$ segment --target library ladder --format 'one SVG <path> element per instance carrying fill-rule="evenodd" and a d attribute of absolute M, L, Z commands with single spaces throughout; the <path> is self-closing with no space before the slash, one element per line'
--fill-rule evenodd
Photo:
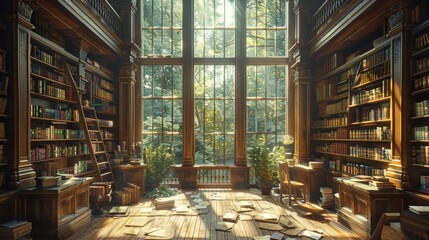
<path fill-rule="evenodd" d="M 92 163 L 94 169 L 96 181 L 114 183 L 114 178 L 112 169 L 105 146 L 102 136 L 97 116 L 95 110 L 92 106 L 86 106 L 82 105 L 81 93 L 78 88 L 68 65 L 65 64 L 67 71 L 67 76 L 71 79 L 71 83 L 74 95 L 77 96 L 77 106 L 80 116 L 79 118 L 84 130 L 86 140 L 89 147 L 89 152 L 91 157 Z"/>

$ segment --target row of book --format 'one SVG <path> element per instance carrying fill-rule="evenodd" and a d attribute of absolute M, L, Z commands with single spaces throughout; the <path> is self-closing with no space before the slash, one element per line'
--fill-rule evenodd
<path fill-rule="evenodd" d="M 5 114 L 6 112 L 6 107 L 8 100 L 7 98 L 0 97 L 0 112 L 1 114 Z"/>
<path fill-rule="evenodd" d="M 324 103 L 320 104 L 319 103 L 318 114 L 322 115 L 325 114 L 331 114 L 340 112 L 345 111 L 348 109 L 348 102 L 347 98 L 342 100 L 334 103 L 328 104 Z"/>
<path fill-rule="evenodd" d="M 425 116 L 429 115 L 429 99 L 427 99 L 419 102 L 415 102 L 414 105 L 414 109 L 413 107 L 414 112 L 414 116 Z"/>
<path fill-rule="evenodd" d="M 323 60 L 317 66 L 316 71 L 316 75 L 319 76 L 320 76 L 338 67 L 342 64 L 344 63 L 344 59 L 343 55 L 339 52 L 335 53 L 334 53 Z"/>
<path fill-rule="evenodd" d="M 386 126 L 378 126 L 380 127 L 363 129 L 354 130 L 350 130 L 350 139 L 363 140 L 390 140 L 391 138 L 391 132 L 390 127 Z"/>
<path fill-rule="evenodd" d="M 361 108 L 355 108 L 354 113 L 355 118 L 355 122 L 375 121 L 384 120 L 389 120 L 390 118 L 390 105 L 388 104 L 383 104 L 377 107 L 368 107 L 360 109 Z"/>
<path fill-rule="evenodd" d="M 79 114 L 78 110 L 70 108 L 62 109 L 57 109 L 47 108 L 37 105 L 35 105 L 31 104 L 30 111 L 30 116 L 33 117 L 48 118 L 61 120 L 78 121 L 79 121 Z"/>
<path fill-rule="evenodd" d="M 89 149 L 88 145 L 84 143 L 83 143 L 78 144 L 65 146 L 61 146 L 50 144 L 43 146 L 37 146 L 33 147 L 30 151 L 30 160 L 33 161 L 41 160 L 45 159 L 61 157 L 74 156 L 86 154 L 89 154 Z"/>
<path fill-rule="evenodd" d="M 66 42 L 64 37 L 62 37 L 56 29 L 52 27 L 48 20 L 41 17 L 37 14 L 34 14 L 32 18 L 32 23 L 33 23 L 35 27 L 34 31 L 43 37 L 46 38 L 64 48 L 65 48 Z"/>
<path fill-rule="evenodd" d="M 30 139 L 81 139 L 85 138 L 84 132 L 82 130 L 68 129 L 56 128 L 56 127 L 52 125 L 48 127 L 41 127 L 31 128 L 30 131 Z"/>
<path fill-rule="evenodd" d="M 335 130 L 331 130 L 326 132 L 318 131 L 313 133 L 313 137 L 319 139 L 347 139 L 348 137 L 348 129 L 346 128 L 338 128 Z"/>
<path fill-rule="evenodd" d="M 384 147 L 380 148 L 369 147 L 356 145 L 354 146 L 350 146 L 350 156 L 380 160 L 391 160 L 391 149 L 385 148 Z"/>
<path fill-rule="evenodd" d="M 338 159 L 334 160 L 330 160 L 328 163 L 329 169 L 336 171 L 341 171 L 348 174 L 353 175 L 358 175 L 377 176 L 384 176 L 385 170 L 383 169 L 376 168 L 373 166 L 355 163 L 342 163 L 342 161 Z"/>
<path fill-rule="evenodd" d="M 48 84 L 48 81 L 44 80 L 40 80 L 32 79 L 30 88 L 32 92 L 38 93 L 58 98 L 68 100 L 72 100 L 71 97 L 72 95 L 70 94 L 71 88 L 68 89 L 70 90 L 67 90 Z"/>
<path fill-rule="evenodd" d="M 421 76 L 414 79 L 414 90 L 419 90 L 429 88 L 429 74 L 427 74 L 422 76 Z"/>
<path fill-rule="evenodd" d="M 386 61 L 385 63 L 379 66 L 373 67 L 375 68 L 370 68 L 369 70 L 359 74 L 358 75 L 355 80 L 354 85 L 355 86 L 357 86 L 371 82 L 379 79 L 390 74 L 390 62 Z"/>
<path fill-rule="evenodd" d="M 94 99 L 94 105 L 95 111 L 100 112 L 107 114 L 116 114 L 116 106 L 112 104 L 111 103 L 111 102 L 104 101 L 99 99 Z"/>
<path fill-rule="evenodd" d="M 9 79 L 9 76 L 0 74 L 0 92 L 7 92 Z"/>
<path fill-rule="evenodd" d="M 412 146 L 411 149 L 411 159 L 413 163 L 420 164 L 429 165 L 429 146 Z"/>
<path fill-rule="evenodd" d="M 332 78 L 332 79 L 323 80 L 315 83 L 315 97 L 316 101 L 319 101 L 330 98 L 331 97 L 336 96 L 337 89 L 336 84 L 336 78 Z"/>
<path fill-rule="evenodd" d="M 114 91 L 115 85 L 110 82 L 96 75 L 95 76 L 94 74 L 92 79 L 94 83 L 99 85 L 105 89 L 110 91 Z"/>
<path fill-rule="evenodd" d="M 131 183 L 127 183 L 127 186 L 113 192 L 113 199 L 116 204 L 121 205 L 127 205 L 131 204 L 138 203 L 140 199 L 140 189 L 141 188 L 136 185 Z"/>
<path fill-rule="evenodd" d="M 429 68 L 429 57 L 425 57 L 427 58 L 423 58 L 415 61 L 416 67 L 416 72 L 420 72 L 426 70 L 428 70 Z"/>
<path fill-rule="evenodd" d="M 417 126 L 412 128 L 412 139 L 417 140 L 429 140 L 429 126 Z"/>
<path fill-rule="evenodd" d="M 87 172 L 94 170 L 93 169 L 92 161 L 90 160 L 81 160 L 77 162 L 73 165 L 73 173 L 74 175 Z"/>
<path fill-rule="evenodd" d="M 353 105 L 366 103 L 372 101 L 390 96 L 390 94 L 389 85 L 387 80 L 382 81 L 382 82 L 381 86 L 375 88 L 364 90 L 352 95 L 351 100 L 351 104 Z"/>
<path fill-rule="evenodd" d="M 51 54 L 46 52 L 38 46 L 34 45 L 32 45 L 31 48 L 31 56 L 48 64 L 55 66 L 59 68 L 63 68 L 63 59 L 61 55 L 55 53 Z"/>
<path fill-rule="evenodd" d="M 420 178 L 420 188 L 422 191 L 429 192 L 429 176 L 427 175 L 421 175 Z"/>
<path fill-rule="evenodd" d="M 107 91 L 102 88 L 101 89 L 98 85 L 94 85 L 96 86 L 93 86 L 92 91 L 93 94 L 98 97 L 109 100 L 109 101 L 113 101 L 114 95 L 110 92 Z"/>
<path fill-rule="evenodd" d="M 346 116 L 345 114 L 338 117 L 333 117 L 321 119 L 315 120 L 313 122 L 313 127 L 324 127 L 341 126 L 346 125 L 348 124 L 347 120 L 348 122 L 347 114 Z"/>
<path fill-rule="evenodd" d="M 104 64 L 101 62 L 95 60 L 91 58 L 87 57 L 86 60 L 87 63 L 99 69 L 101 69 L 101 70 L 109 75 L 113 76 L 113 73 L 106 64 Z"/>
<path fill-rule="evenodd" d="M 31 73 L 37 75 L 51 79 L 62 83 L 66 83 L 66 79 L 64 75 L 57 72 L 52 71 L 47 69 L 43 67 L 38 66 L 33 63 L 31 67 Z"/>
<path fill-rule="evenodd" d="M 361 64 L 362 70 L 366 70 L 375 66 L 390 59 L 390 47 L 389 47 L 375 53 L 368 57 L 362 60 L 362 66 Z"/>
<path fill-rule="evenodd" d="M 415 39 L 415 48 L 418 49 L 425 48 L 423 47 L 429 46 L 429 33 L 425 33 L 423 34 Z"/>
<path fill-rule="evenodd" d="M 347 143 L 343 143 L 335 142 L 333 143 L 328 143 L 323 146 L 317 146 L 315 147 L 316 151 L 321 152 L 332 153 L 348 155 L 349 153 L 349 146 Z"/>
<path fill-rule="evenodd" d="M 100 126 L 109 127 L 113 127 L 114 121 L 112 120 L 98 119 L 98 122 Z"/>

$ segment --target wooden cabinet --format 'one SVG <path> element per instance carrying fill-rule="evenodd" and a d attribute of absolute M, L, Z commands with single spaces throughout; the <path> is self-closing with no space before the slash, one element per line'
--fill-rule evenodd
<path fill-rule="evenodd" d="M 302 182 L 305 186 L 307 199 L 313 202 L 317 202 L 320 199 L 321 195 L 320 191 L 320 187 L 326 186 L 326 182 L 324 169 L 313 169 L 307 166 L 298 164 L 297 165 L 289 166 L 289 170 L 291 175 L 291 180 Z"/>
<path fill-rule="evenodd" d="M 59 186 L 50 188 L 25 190 L 20 193 L 25 205 L 25 220 L 30 221 L 33 223 L 32 236 L 35 239 L 65 239 L 78 229 L 82 227 L 90 221 L 91 212 L 89 206 L 89 186 L 93 178 L 71 178 L 73 179 L 61 182 Z"/>
<path fill-rule="evenodd" d="M 121 165 L 113 166 L 113 172 L 114 174 L 117 187 L 122 188 L 127 186 L 127 183 L 131 183 L 136 185 L 141 188 L 140 189 L 140 195 L 144 195 L 145 189 L 145 180 L 146 166 L 145 164 L 135 165 L 128 164 L 126 165 Z"/>
<path fill-rule="evenodd" d="M 374 187 L 366 184 L 354 182 L 348 178 L 335 178 L 339 188 L 339 200 L 338 221 L 344 225 L 351 229 L 364 238 L 369 238 L 373 232 L 380 218 L 383 213 L 400 213 L 403 209 L 403 192 L 397 191 L 393 191 L 389 192 L 385 191 L 381 191 Z"/>

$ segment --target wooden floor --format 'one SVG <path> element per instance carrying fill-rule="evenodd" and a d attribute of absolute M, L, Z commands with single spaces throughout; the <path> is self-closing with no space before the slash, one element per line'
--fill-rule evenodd
<path fill-rule="evenodd" d="M 151 199 L 141 199 L 141 203 L 130 206 L 130 211 L 126 217 L 114 217 L 108 216 L 94 217 L 90 223 L 72 235 L 69 239 L 144 239 L 146 231 L 154 227 L 172 225 L 175 229 L 174 239 L 251 239 L 255 236 L 271 235 L 274 231 L 263 230 L 259 228 L 259 223 L 253 219 L 246 221 L 239 219 L 230 232 L 217 231 L 215 230 L 217 222 L 222 221 L 222 216 L 226 213 L 231 211 L 230 207 L 239 201 L 244 200 L 251 202 L 255 208 L 252 212 L 240 213 L 240 215 L 249 215 L 253 217 L 265 211 L 276 213 L 300 227 L 311 230 L 321 230 L 323 233 L 323 239 L 361 239 L 360 237 L 341 225 L 336 220 L 336 214 L 327 212 L 320 215 L 309 214 L 294 207 L 290 208 L 284 203 L 279 204 L 278 199 L 270 196 L 261 196 L 259 189 L 252 189 L 243 191 L 239 191 L 227 189 L 201 189 L 197 192 L 201 193 L 202 199 L 208 201 L 210 205 L 207 213 L 195 216 L 178 215 L 171 211 L 157 211 L 155 210 L 151 213 L 142 213 L 141 208 L 150 204 Z M 185 192 L 177 196 L 176 200 L 176 204 L 185 204 L 194 205 L 190 194 Z M 131 222 L 140 219 L 143 221 L 152 220 L 142 227 L 131 227 L 125 226 Z M 129 234 L 134 231 L 135 235 Z M 213 197 L 217 194 L 219 197 Z"/>

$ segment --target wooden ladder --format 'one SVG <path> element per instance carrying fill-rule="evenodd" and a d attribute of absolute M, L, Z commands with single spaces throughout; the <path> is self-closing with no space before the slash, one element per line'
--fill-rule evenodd
<path fill-rule="evenodd" d="M 77 108 L 81 117 L 78 119 L 83 126 L 84 131 L 88 146 L 95 174 L 96 181 L 114 183 L 114 177 L 111 165 L 109 161 L 108 156 L 101 133 L 98 121 L 95 110 L 92 106 L 82 106 L 82 100 L 80 94 L 81 94 L 77 87 L 72 74 L 68 65 L 65 64 L 66 68 L 66 72 L 67 76 L 71 79 L 71 85 L 73 90 L 73 94 L 77 97 Z"/>

